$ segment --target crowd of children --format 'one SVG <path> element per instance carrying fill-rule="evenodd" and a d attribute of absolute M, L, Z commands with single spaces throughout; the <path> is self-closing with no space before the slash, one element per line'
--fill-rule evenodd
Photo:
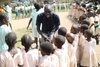
<path fill-rule="evenodd" d="M 52 42 L 52 43 L 48 41 L 42 43 L 37 47 L 40 49 L 33 48 L 31 47 L 34 42 L 34 40 L 32 40 L 31 36 L 27 34 L 23 35 L 21 39 L 21 45 L 25 48 L 19 48 L 15 47 L 15 45 L 17 42 L 17 37 L 16 33 L 12 32 L 11 31 L 9 28 L 7 16 L 1 13 L 0 16 L 0 36 L 0 47 L 3 46 L 2 48 L 8 46 L 8 50 L 7 48 L 0 51 L 0 67 L 98 67 L 98 63 L 95 48 L 96 44 L 96 40 L 95 37 L 98 36 L 98 32 L 96 35 L 96 32 L 99 27 L 99 23 L 100 19 L 99 18 L 100 10 L 98 10 L 94 12 L 90 9 L 89 8 L 86 14 L 84 10 L 83 11 L 81 15 L 81 12 L 79 16 L 77 15 L 78 22 L 77 24 L 73 24 L 70 30 L 71 31 L 67 33 L 67 29 L 64 27 L 60 27 L 58 30 L 56 35 L 54 35 Z M 2 45 L 2 41 L 3 39 L 4 43 Z M 78 5 L 80 4 L 78 3 L 77 3 Z M 75 13 L 77 13 L 76 11 Z M 6 46 L 5 44 L 6 42 Z"/>
<path fill-rule="evenodd" d="M 97 3 L 96 3 L 93 5 L 86 6 L 84 3 L 79 4 L 78 2 L 75 3 L 73 3 L 72 6 L 71 10 L 69 12 L 69 17 L 73 19 L 73 18 L 78 22 L 79 22 L 79 24 L 87 24 L 89 27 L 93 32 L 93 34 L 98 36 L 99 35 L 100 27 L 99 29 L 100 23 L 100 12 L 99 14 L 100 10 Z M 84 19 L 85 19 L 85 20 L 84 21 Z M 79 21 L 78 21 L 78 20 L 79 20 Z"/>

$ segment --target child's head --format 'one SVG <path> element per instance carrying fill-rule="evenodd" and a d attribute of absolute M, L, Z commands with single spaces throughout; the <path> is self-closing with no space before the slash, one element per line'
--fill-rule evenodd
<path fill-rule="evenodd" d="M 80 6 L 79 5 L 81 4 L 77 1 L 76 0 L 76 5 Z"/>
<path fill-rule="evenodd" d="M 87 6 L 87 8 L 92 8 L 92 5 L 88 5 L 90 6 Z"/>
<path fill-rule="evenodd" d="M 52 43 L 48 42 L 44 42 L 40 44 L 40 49 L 41 53 L 43 56 L 46 55 L 50 55 L 53 51 L 54 49 Z"/>
<path fill-rule="evenodd" d="M 58 31 L 58 35 L 61 35 L 65 37 L 67 33 L 67 29 L 64 27 L 60 27 Z"/>
<path fill-rule="evenodd" d="M 88 29 L 84 31 L 84 36 L 87 38 L 91 38 L 93 36 L 93 32 L 89 29 Z"/>
<path fill-rule="evenodd" d="M 85 8 L 86 8 L 86 7 L 85 3 L 82 3 L 81 6 Z"/>
<path fill-rule="evenodd" d="M 75 25 L 72 25 L 71 29 L 71 33 L 75 34 L 79 33 L 79 27 L 78 26 L 74 24 Z"/>
<path fill-rule="evenodd" d="M 84 31 L 88 29 L 89 28 L 88 25 L 84 24 L 82 24 L 80 28 L 80 32 L 84 34 Z"/>
<path fill-rule="evenodd" d="M 34 3 L 34 6 L 37 12 L 40 8 L 41 8 L 39 4 L 38 3 Z"/>
<path fill-rule="evenodd" d="M 96 11 L 98 8 L 99 7 L 95 6 L 92 8 Z"/>
<path fill-rule="evenodd" d="M 27 48 L 31 47 L 31 46 L 33 42 L 32 38 L 28 35 L 26 34 L 22 36 L 24 37 L 21 38 L 21 42 L 24 47 Z"/>
<path fill-rule="evenodd" d="M 72 33 L 68 33 L 66 37 L 67 41 L 72 44 L 75 38 L 75 35 Z"/>
<path fill-rule="evenodd" d="M 6 14 L 4 13 L 0 13 L 0 25 L 4 24 L 8 25 L 8 18 Z"/>
<path fill-rule="evenodd" d="M 10 49 L 10 47 L 14 47 L 16 42 L 17 42 L 17 37 L 15 33 L 13 32 L 8 33 L 5 37 L 5 41 Z"/>
<path fill-rule="evenodd" d="M 84 19 L 82 23 L 82 24 L 86 24 L 86 25 L 90 26 L 90 22 L 86 19 Z"/>
<path fill-rule="evenodd" d="M 83 20 L 87 18 L 86 15 L 82 15 L 79 17 L 79 21 L 77 21 L 81 24 L 83 21 Z"/>
<path fill-rule="evenodd" d="M 61 49 L 63 44 L 65 43 L 65 38 L 63 36 L 59 35 L 54 38 L 54 43 L 56 47 Z"/>

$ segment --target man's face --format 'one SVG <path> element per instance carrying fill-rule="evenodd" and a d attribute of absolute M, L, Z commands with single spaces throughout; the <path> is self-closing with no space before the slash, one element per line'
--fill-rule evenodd
<path fill-rule="evenodd" d="M 50 18 L 51 14 L 51 10 L 47 8 L 46 9 L 45 7 L 44 12 L 47 18 Z"/>

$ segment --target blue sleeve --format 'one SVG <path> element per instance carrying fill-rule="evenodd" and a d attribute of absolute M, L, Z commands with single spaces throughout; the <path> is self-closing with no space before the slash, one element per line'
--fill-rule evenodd
<path fill-rule="evenodd" d="M 60 25 L 60 20 L 58 15 L 54 14 L 55 25 L 58 26 Z"/>

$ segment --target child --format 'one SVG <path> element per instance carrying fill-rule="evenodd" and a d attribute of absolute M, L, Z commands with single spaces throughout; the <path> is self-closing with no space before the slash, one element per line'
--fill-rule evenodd
<path fill-rule="evenodd" d="M 75 35 L 71 33 L 68 33 L 66 37 L 66 38 L 68 41 L 68 53 L 70 61 L 70 67 L 77 67 L 76 52 L 76 45 L 77 47 L 75 40 L 74 42 L 75 38 Z"/>
<path fill-rule="evenodd" d="M 78 53 L 79 49 L 78 51 L 79 46 L 78 48 L 79 38 L 79 27 L 78 26 L 74 24 L 73 26 L 72 24 L 71 30 L 71 34 L 72 32 L 75 36 L 75 40 L 74 40 L 76 43 L 76 54 L 77 62 L 79 62 L 79 51 Z"/>
<path fill-rule="evenodd" d="M 17 41 L 16 42 L 17 39 L 16 34 L 12 32 L 10 33 L 8 33 L 5 38 L 5 40 L 9 48 L 7 51 L 2 51 L 0 55 L 0 67 L 23 67 L 23 62 L 21 53 L 19 49 L 17 48 L 15 48 L 15 44 Z"/>
<path fill-rule="evenodd" d="M 41 42 L 40 49 L 42 56 L 40 59 L 38 67 L 61 67 L 59 65 L 59 61 L 57 56 L 51 53 L 55 50 L 54 49 L 52 43 L 48 42 L 43 42 L 42 44 Z"/>
<path fill-rule="evenodd" d="M 85 30 L 84 35 L 86 39 L 85 38 L 81 44 L 82 48 L 82 52 L 81 63 L 80 63 L 82 67 L 94 67 L 92 66 L 97 67 L 98 67 L 97 64 L 97 59 L 95 51 L 96 42 L 95 39 L 92 38 L 93 33 L 92 32 L 89 28 L 88 30 Z"/>
<path fill-rule="evenodd" d="M 75 18 L 78 19 L 79 19 L 79 13 L 80 3 L 78 2 L 76 2 L 76 9 Z"/>
<path fill-rule="evenodd" d="M 80 33 L 83 34 L 84 34 L 84 31 L 89 28 L 89 26 L 85 24 L 82 24 L 80 28 Z"/>
<path fill-rule="evenodd" d="M 73 17 L 75 14 L 75 12 L 76 8 L 75 10 L 76 4 L 74 3 L 72 3 L 71 8 L 69 12 L 69 17 Z"/>
<path fill-rule="evenodd" d="M 42 11 L 40 12 L 40 7 L 38 3 L 36 3 L 34 4 L 35 7 L 34 8 L 32 13 L 32 16 L 28 24 L 28 26 L 27 26 L 27 30 L 31 22 L 32 22 L 32 35 L 34 38 L 35 39 L 35 43 L 36 43 L 36 48 L 38 48 L 38 39 L 40 36 L 39 33 L 37 32 L 37 28 L 36 28 L 36 20 L 37 20 L 37 15 L 43 12 Z M 39 12 L 40 12 L 40 13 Z"/>
<path fill-rule="evenodd" d="M 5 42 L 5 36 L 10 32 L 11 32 L 10 26 L 9 28 L 8 25 L 8 18 L 6 14 L 2 13 L 0 15 L 0 51 L 7 50 L 8 48 L 7 44 Z"/>
<path fill-rule="evenodd" d="M 65 42 L 65 38 L 63 36 L 59 35 L 55 37 L 54 40 L 54 45 L 58 48 L 55 49 L 54 54 L 56 54 L 58 56 L 59 60 L 59 67 L 69 67 L 69 61 L 68 54 L 62 47 Z"/>
<path fill-rule="evenodd" d="M 84 14 L 85 14 L 86 10 L 86 8 L 85 10 L 86 6 L 85 3 L 82 3 L 79 9 L 79 17 Z"/>
<path fill-rule="evenodd" d="M 5 3 L 5 9 L 7 10 L 6 14 L 7 14 L 9 20 L 9 24 L 12 30 L 12 24 L 11 26 L 12 18 L 12 9 L 9 5 L 9 3 Z"/>
<path fill-rule="evenodd" d="M 80 62 L 80 61 L 82 50 L 81 44 L 84 39 L 85 39 L 84 35 L 84 31 L 88 29 L 89 29 L 88 25 L 84 24 L 82 24 L 80 28 L 79 39 L 79 44 L 78 42 L 79 48 L 78 47 L 79 53 L 79 64 Z"/>
<path fill-rule="evenodd" d="M 67 33 L 67 29 L 64 27 L 60 27 L 58 30 L 58 35 L 62 35 L 62 36 L 66 37 Z M 65 44 L 64 43 L 62 47 L 65 51 L 68 51 L 68 46 L 67 41 L 66 39 Z M 67 53 L 68 52 L 66 52 L 66 53 Z"/>
<path fill-rule="evenodd" d="M 90 23 L 90 28 L 94 33 L 94 25 L 93 27 L 94 21 L 94 15 L 93 11 L 92 11 L 88 12 L 87 16 L 88 14 L 88 19 Z"/>
<path fill-rule="evenodd" d="M 86 15 L 84 15 L 84 14 L 80 16 L 78 22 L 79 26 L 82 24 L 83 20 L 87 18 Z"/>
<path fill-rule="evenodd" d="M 22 67 L 36 67 L 38 65 L 39 57 L 39 53 L 37 49 L 32 49 L 31 46 L 33 42 L 33 41 L 29 35 L 26 34 L 22 36 L 24 37 L 21 38 L 21 42 L 22 44 L 25 48 L 26 49 L 22 49 L 23 58 L 24 62 L 24 66 Z"/>
<path fill-rule="evenodd" d="M 65 37 L 67 33 L 67 29 L 64 27 L 60 27 L 58 30 L 58 35 L 61 35 Z"/>

